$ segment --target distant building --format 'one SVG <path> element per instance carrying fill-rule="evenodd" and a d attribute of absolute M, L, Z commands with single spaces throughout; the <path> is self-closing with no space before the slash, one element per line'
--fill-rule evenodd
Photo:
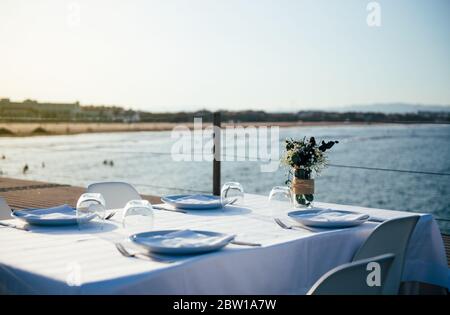
<path fill-rule="evenodd" d="M 12 102 L 9 98 L 0 99 L 0 119 L 10 121 L 73 121 L 118 122 L 133 123 L 141 121 L 141 116 L 138 111 L 128 110 L 115 106 L 80 106 L 79 102 L 71 103 L 42 103 L 32 100 L 26 100 L 22 102 Z"/>
<path fill-rule="evenodd" d="M 42 103 L 32 100 L 26 100 L 22 102 L 11 102 L 9 98 L 0 99 L 0 118 L 29 118 L 33 119 L 40 118 L 69 119 L 74 117 L 78 113 L 80 112 L 80 106 L 79 102 L 71 103 Z"/>
<path fill-rule="evenodd" d="M 139 112 L 133 112 L 131 116 L 127 116 L 123 118 L 123 122 L 128 123 L 133 123 L 140 122 L 140 116 Z"/>

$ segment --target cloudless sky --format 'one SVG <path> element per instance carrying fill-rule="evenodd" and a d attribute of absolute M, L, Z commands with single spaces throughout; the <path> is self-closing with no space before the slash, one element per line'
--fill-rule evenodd
<path fill-rule="evenodd" d="M 343 105 L 389 102 L 402 102 L 436 104 L 450 104 L 450 0 L 380 0 L 381 27 L 369 27 L 366 21 L 368 0 L 141 0 L 90 0 L 82 1 L 46 0 L 0 0 L 0 96 L 19 101 L 28 98 L 41 101 L 68 102 L 79 101 L 83 104 L 105 104 L 152 111 L 169 111 L 202 109 L 258 109 L 270 111 L 294 111 L 307 108 L 319 109 Z"/>

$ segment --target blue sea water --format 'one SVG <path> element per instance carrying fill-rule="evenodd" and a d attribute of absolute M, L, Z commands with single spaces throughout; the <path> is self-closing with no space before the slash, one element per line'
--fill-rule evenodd
<path fill-rule="evenodd" d="M 170 154 L 173 141 L 170 131 L 158 132 L 103 133 L 57 136 L 40 136 L 24 138 L 0 137 L 0 156 L 5 155 L 6 159 L 0 161 L 0 172 L 5 176 L 84 186 L 96 181 L 111 180 L 122 180 L 134 184 L 141 193 L 157 195 L 190 191 L 212 191 L 212 163 L 208 161 L 173 161 Z M 330 164 L 445 173 L 450 173 L 450 125 L 348 125 L 342 126 L 326 126 L 280 128 L 279 144 L 281 149 L 283 140 L 288 137 L 298 138 L 314 136 L 318 139 L 338 140 L 339 144 L 330 151 L 329 158 Z M 334 167 L 329 166 L 316 180 L 316 200 L 321 201 L 409 211 L 431 213 L 436 217 L 441 228 L 448 231 L 450 227 L 449 222 L 441 219 L 450 219 L 450 176 L 417 174 Z M 223 161 L 222 166 L 222 182 L 239 181 L 247 192 L 267 195 L 274 185 L 283 185 L 286 178 L 286 168 L 280 167 L 276 172 L 262 173 L 260 166 L 265 161 Z M 103 165 L 104 160 L 114 160 L 114 166 Z M 23 174 L 22 169 L 25 164 L 29 165 L 29 173 Z"/>

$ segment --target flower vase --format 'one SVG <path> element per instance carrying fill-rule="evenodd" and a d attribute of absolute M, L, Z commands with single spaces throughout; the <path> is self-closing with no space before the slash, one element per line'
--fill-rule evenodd
<path fill-rule="evenodd" d="M 311 178 L 311 171 L 307 171 L 302 169 L 293 169 L 293 175 L 291 183 L 291 187 L 293 198 L 293 203 L 296 208 L 301 208 L 305 209 L 313 207 L 314 195 L 314 179 Z"/>

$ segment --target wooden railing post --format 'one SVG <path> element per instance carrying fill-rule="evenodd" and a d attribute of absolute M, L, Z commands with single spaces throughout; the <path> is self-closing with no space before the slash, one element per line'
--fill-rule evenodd
<path fill-rule="evenodd" d="M 220 196 L 221 184 L 221 164 L 220 160 L 221 150 L 221 136 L 220 132 L 221 122 L 221 117 L 220 112 L 215 112 L 213 115 L 213 122 L 214 132 L 213 137 L 214 141 L 213 152 L 214 156 L 213 163 L 213 195 Z"/>

